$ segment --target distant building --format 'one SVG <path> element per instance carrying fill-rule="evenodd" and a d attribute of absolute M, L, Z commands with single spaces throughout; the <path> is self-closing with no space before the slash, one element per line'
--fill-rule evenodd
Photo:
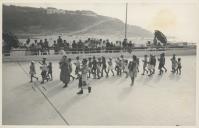
<path fill-rule="evenodd" d="M 67 14 L 65 13 L 69 14 L 73 14 L 74 16 L 74 14 L 79 15 L 94 16 L 97 16 L 97 14 L 91 11 L 86 10 L 82 10 L 70 11 L 61 9 L 57 9 L 52 7 L 48 7 L 46 10 L 46 13 L 49 14 Z"/>
<path fill-rule="evenodd" d="M 57 10 L 56 8 L 49 7 L 46 9 L 46 13 L 49 14 L 55 14 Z"/>
<path fill-rule="evenodd" d="M 46 13 L 49 14 L 65 14 L 65 10 L 53 8 L 52 7 L 48 7 L 46 10 Z"/>
<path fill-rule="evenodd" d="M 92 16 L 97 16 L 97 14 L 91 11 L 83 10 L 79 13 L 81 13 L 81 15 Z"/>
<path fill-rule="evenodd" d="M 61 9 L 60 9 L 56 11 L 58 12 L 56 13 L 61 14 L 65 14 L 65 10 Z"/>
<path fill-rule="evenodd" d="M 83 10 L 69 11 L 61 9 L 51 8 L 53 7 L 49 7 L 46 9 L 46 13 L 49 14 L 67 14 L 65 13 L 70 14 L 71 14 L 75 15 L 73 14 L 80 15 L 93 16 L 97 16 L 97 14 L 91 11 L 85 10 Z"/>

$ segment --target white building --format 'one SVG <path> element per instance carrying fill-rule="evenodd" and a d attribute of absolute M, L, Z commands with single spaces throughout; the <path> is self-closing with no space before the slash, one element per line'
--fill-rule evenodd
<path fill-rule="evenodd" d="M 52 7 L 48 7 L 46 10 L 46 13 L 49 14 L 65 14 L 65 10 L 53 8 Z"/>
<path fill-rule="evenodd" d="M 46 13 L 49 14 L 55 14 L 57 10 L 56 8 L 49 7 L 46 9 Z"/>

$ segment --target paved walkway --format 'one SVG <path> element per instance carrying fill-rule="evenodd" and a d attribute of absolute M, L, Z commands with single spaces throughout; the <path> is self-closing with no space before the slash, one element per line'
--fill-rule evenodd
<path fill-rule="evenodd" d="M 97 80 L 90 79 L 89 82 L 92 87 L 92 93 L 88 94 L 86 89 L 84 94 L 80 96 L 76 95 L 78 81 L 76 80 L 71 82 L 68 88 L 62 89 L 63 84 L 59 80 L 59 67 L 57 62 L 53 62 L 54 80 L 44 84 L 42 88 L 39 82 L 29 83 L 29 79 L 24 72 L 29 69 L 29 63 L 3 63 L 3 124 L 9 125 L 13 124 L 30 125 L 37 125 L 41 124 L 52 125 L 126 125 L 193 125 L 195 121 L 195 83 L 196 79 L 195 75 L 196 65 L 196 56 L 184 56 L 182 59 L 182 75 L 180 76 L 171 74 L 169 69 L 162 77 L 157 75 L 157 71 L 153 77 L 143 76 L 139 73 L 136 79 L 135 84 L 131 89 L 130 84 L 130 78 L 126 79 L 124 75 L 121 77 L 116 77 L 104 78 Z M 170 62 L 167 57 L 167 68 L 170 69 Z M 40 73 L 39 64 L 36 64 L 38 74 Z M 141 66 L 140 69 L 142 71 Z"/>

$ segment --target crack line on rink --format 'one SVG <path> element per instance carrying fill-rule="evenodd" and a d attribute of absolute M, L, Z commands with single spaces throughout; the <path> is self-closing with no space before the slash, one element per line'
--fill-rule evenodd
<path fill-rule="evenodd" d="M 44 97 L 50 105 L 56 112 L 59 116 L 64 122 L 66 125 L 71 125 L 69 123 L 59 111 L 55 106 L 50 100 L 47 96 L 48 95 L 44 95 L 46 94 L 39 88 L 39 86 L 34 82 L 33 81 L 34 85 Z M 17 62 L 17 63 L 22 70 L 27 76 L 29 79 L 29 74 L 23 67 L 20 63 L 21 62 Z M 37 90 L 34 90 L 33 85 L 32 87 L 35 92 Z"/>

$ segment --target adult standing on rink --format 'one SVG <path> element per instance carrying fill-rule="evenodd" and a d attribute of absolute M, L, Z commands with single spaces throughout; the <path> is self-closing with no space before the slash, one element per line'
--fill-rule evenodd
<path fill-rule="evenodd" d="M 131 78 L 131 86 L 135 85 L 134 84 L 135 77 L 137 76 L 137 58 L 134 54 L 133 56 L 133 61 L 130 62 L 128 67 L 129 71 L 129 74 Z"/>
<path fill-rule="evenodd" d="M 65 85 L 62 87 L 65 88 L 67 87 L 70 80 L 70 70 L 69 66 L 70 66 L 66 55 L 64 55 L 60 61 L 59 63 L 61 71 L 60 74 L 60 79 Z"/>

